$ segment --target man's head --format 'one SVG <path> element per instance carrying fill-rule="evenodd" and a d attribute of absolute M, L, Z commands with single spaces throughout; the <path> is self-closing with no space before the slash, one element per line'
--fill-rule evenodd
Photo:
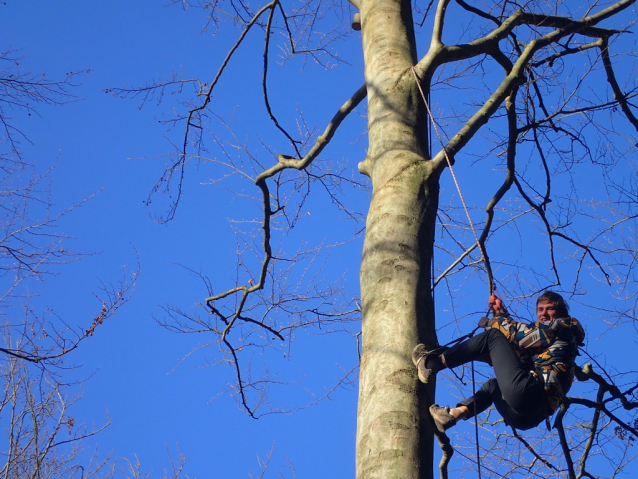
<path fill-rule="evenodd" d="M 547 322 L 555 319 L 568 317 L 569 311 L 569 307 L 561 295 L 551 291 L 547 291 L 538 297 L 536 304 L 536 312 L 538 321 L 543 322 Z"/>

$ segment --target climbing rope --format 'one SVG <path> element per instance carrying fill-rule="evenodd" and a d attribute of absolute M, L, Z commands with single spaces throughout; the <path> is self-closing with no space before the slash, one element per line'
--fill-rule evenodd
<path fill-rule="evenodd" d="M 485 266 L 488 277 L 489 290 L 491 296 L 495 289 L 488 257 L 483 242 L 481 242 L 477 234 L 466 204 L 452 164 L 434 119 L 427 100 L 421 87 L 421 84 L 414 67 L 411 67 L 412 72 L 418 88 L 427 110 L 430 119 L 430 123 L 434 128 L 440 143 L 453 179 L 477 245 L 481 254 L 481 259 Z M 482 477 L 481 472 L 480 449 L 478 423 L 478 416 L 476 413 L 476 401 L 474 401 L 474 416 L 477 471 L 478 479 Z M 446 348 L 451 344 L 455 344 L 467 338 L 471 338 L 480 327 L 476 327 L 472 332 L 454 340 L 445 345 Z M 475 372 L 474 361 L 471 362 L 472 385 L 473 397 L 476 395 Z M 430 148 L 432 143 L 431 132 L 428 139 Z M 432 156 L 430 149 L 430 157 Z"/>
<path fill-rule="evenodd" d="M 485 265 L 488 278 L 490 296 L 494 290 L 494 285 L 491 268 L 484 244 L 480 240 L 478 236 L 465 201 L 458 181 L 454 171 L 452 163 L 447 152 L 439 131 L 429 106 L 429 104 L 421 87 L 420 81 L 413 66 L 411 68 L 412 72 L 418 88 L 427 110 L 430 119 L 430 123 L 434 128 L 440 143 L 454 182 L 467 217 L 477 245 L 481 254 L 481 260 Z M 431 137 L 429 142 L 431 145 Z"/>

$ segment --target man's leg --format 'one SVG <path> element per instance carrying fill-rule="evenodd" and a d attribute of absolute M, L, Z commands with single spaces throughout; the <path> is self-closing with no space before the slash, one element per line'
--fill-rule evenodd
<path fill-rule="evenodd" d="M 443 432 L 456 424 L 457 420 L 468 419 L 484 411 L 493 404 L 495 398 L 500 398 L 500 390 L 497 381 L 492 378 L 482 385 L 473 397 L 469 398 L 458 403 L 455 408 L 439 407 L 436 403 L 430 407 L 430 413 L 434 420 L 436 426 L 439 431 Z"/>
<path fill-rule="evenodd" d="M 501 392 L 497 380 L 493 378 L 482 385 L 475 395 L 458 403 L 456 409 L 461 409 L 461 419 L 467 419 L 481 413 L 486 410 L 495 402 L 495 398 L 499 398 L 501 396 Z"/>
<path fill-rule="evenodd" d="M 495 372 L 496 380 L 491 380 L 484 384 L 475 397 L 461 403 L 456 409 L 463 406 L 468 406 L 467 418 L 473 416 L 475 406 L 477 414 L 482 412 L 493 403 L 499 411 L 508 424 L 521 429 L 526 429 L 538 423 L 544 416 L 544 404 L 546 400 L 542 385 L 521 362 L 507 338 L 499 331 L 495 329 L 491 329 L 446 351 L 444 355 L 443 362 L 449 367 L 454 367 L 479 358 L 488 351 Z M 458 413 L 454 409 L 451 414 Z"/>
<path fill-rule="evenodd" d="M 453 368 L 472 361 L 486 361 L 488 355 L 496 370 L 497 363 L 501 364 L 510 365 L 516 368 L 520 362 L 512 346 L 504 335 L 499 331 L 495 329 L 489 329 L 471 338 L 448 349 L 443 355 L 443 363 L 448 367 Z M 513 374 L 513 371 L 503 371 L 507 374 Z"/>
<path fill-rule="evenodd" d="M 433 352 L 427 351 L 424 344 L 417 344 L 412 353 L 412 359 L 418 371 L 419 379 L 427 384 L 437 372 L 448 367 L 456 367 L 471 361 L 479 361 L 493 363 L 492 352 L 505 362 L 512 364 L 518 364 L 519 360 L 508 341 L 500 331 L 493 329 L 488 330 L 450 348 L 441 348 Z"/>
<path fill-rule="evenodd" d="M 499 331 L 495 329 L 490 329 L 461 345 L 457 351 L 453 347 L 445 353 L 444 361 L 450 368 L 468 361 L 466 358 L 475 359 L 488 350 L 500 391 L 500 392 L 491 391 L 499 396 L 494 402 L 498 406 L 500 396 L 511 409 L 524 413 L 541 405 L 544 398 L 540 384 L 536 378 L 532 376 L 530 369 L 521 362 L 507 338 Z"/>

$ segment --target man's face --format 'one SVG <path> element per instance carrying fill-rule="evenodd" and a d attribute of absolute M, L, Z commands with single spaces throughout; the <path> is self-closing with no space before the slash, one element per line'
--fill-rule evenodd
<path fill-rule="evenodd" d="M 556 304 L 548 301 L 544 301 L 537 304 L 536 312 L 538 321 L 545 323 L 550 321 L 556 318 L 557 316 Z"/>

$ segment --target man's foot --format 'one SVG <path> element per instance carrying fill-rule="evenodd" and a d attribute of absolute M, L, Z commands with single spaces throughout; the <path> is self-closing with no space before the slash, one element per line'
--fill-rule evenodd
<path fill-rule="evenodd" d="M 457 420 L 455 417 L 450 414 L 450 407 L 440 407 L 436 404 L 431 405 L 429 410 L 432 417 L 434 421 L 436 428 L 442 433 L 456 424 Z"/>
<path fill-rule="evenodd" d="M 419 378 L 423 383 L 427 384 L 439 369 L 433 369 L 429 362 L 434 359 L 438 359 L 439 355 L 433 352 L 427 351 L 424 344 L 419 344 L 413 349 L 412 356 L 412 360 L 417 369 Z"/>

